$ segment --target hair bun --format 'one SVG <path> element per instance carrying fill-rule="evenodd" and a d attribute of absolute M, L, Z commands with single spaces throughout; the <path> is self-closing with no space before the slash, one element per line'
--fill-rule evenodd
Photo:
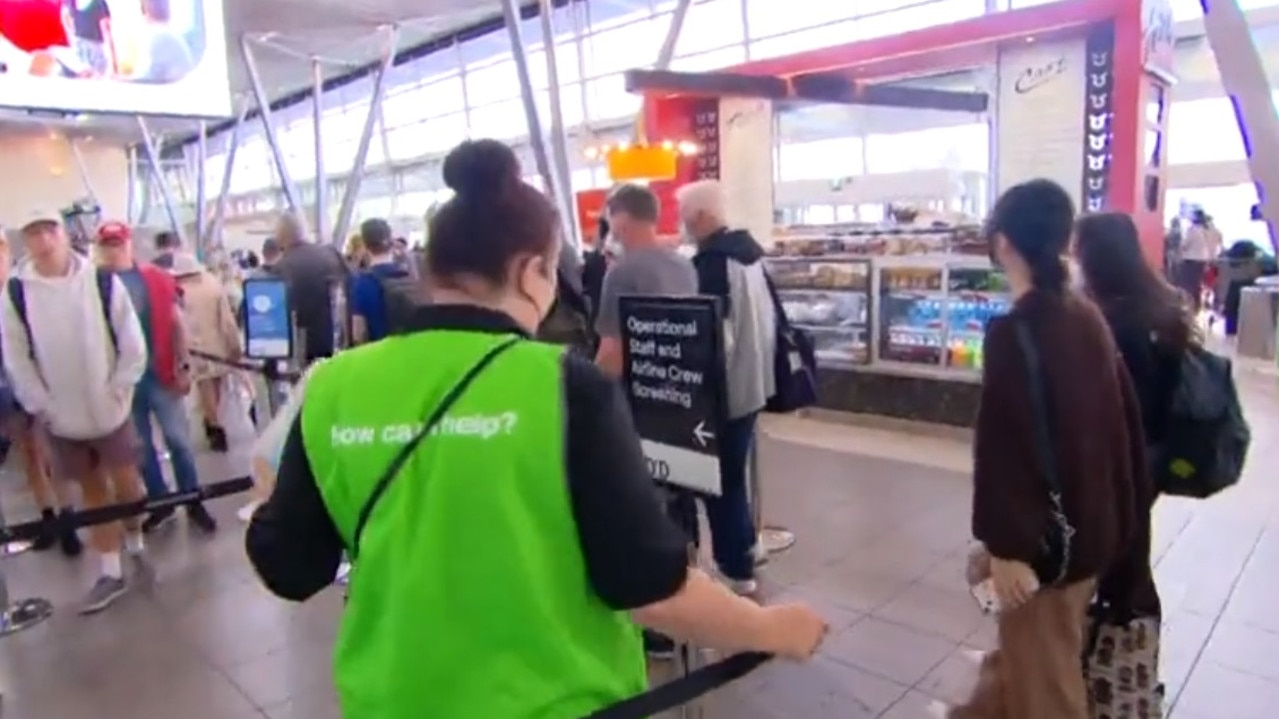
<path fill-rule="evenodd" d="M 472 196 L 486 193 L 496 195 L 511 184 L 521 181 L 521 167 L 513 149 L 500 141 L 489 139 L 465 141 L 448 153 L 443 162 L 442 173 L 445 184 L 460 196 Z"/>

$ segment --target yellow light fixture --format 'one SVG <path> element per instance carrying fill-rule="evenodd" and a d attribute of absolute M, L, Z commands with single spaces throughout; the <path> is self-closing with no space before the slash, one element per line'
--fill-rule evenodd
<path fill-rule="evenodd" d="M 668 141 L 657 144 L 622 142 L 617 144 L 586 148 L 585 154 L 588 160 L 605 162 L 611 180 L 615 182 L 670 180 L 677 175 L 678 162 L 681 157 L 696 155 L 700 149 L 693 143 Z"/>

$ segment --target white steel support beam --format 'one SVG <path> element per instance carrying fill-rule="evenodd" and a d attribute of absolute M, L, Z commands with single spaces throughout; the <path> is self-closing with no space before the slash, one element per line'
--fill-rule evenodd
<path fill-rule="evenodd" d="M 556 190 L 557 186 L 548 153 L 537 107 L 535 90 L 532 86 L 528 65 L 526 47 L 522 38 L 520 8 L 517 0 L 502 0 L 503 14 L 521 90 L 521 96 L 528 126 L 530 143 L 536 165 L 546 190 L 553 199 L 559 197 Z"/>
<path fill-rule="evenodd" d="M 676 47 L 686 19 L 692 5 L 692 0 L 680 0 L 672 13 L 666 36 L 660 49 L 657 60 L 653 68 L 660 71 L 668 69 L 675 55 Z"/>
<path fill-rule="evenodd" d="M 139 215 L 138 206 L 141 196 L 139 189 L 139 180 L 137 172 L 137 152 L 136 145 L 130 144 L 126 150 L 126 160 L 128 165 L 126 195 L 126 210 L 125 221 L 131 225 L 137 223 Z"/>
<path fill-rule="evenodd" d="M 236 165 L 236 156 L 242 137 L 242 131 L 252 104 L 248 98 L 243 98 L 237 118 L 228 135 L 225 157 L 225 166 L 212 218 L 209 224 L 209 239 L 206 249 L 210 250 L 222 246 L 221 233 L 230 193 L 233 172 Z"/>
<path fill-rule="evenodd" d="M 539 16 L 543 39 L 544 54 L 547 67 L 548 89 L 548 99 L 550 114 L 550 141 L 553 165 L 557 180 L 559 203 L 563 220 L 561 224 L 565 231 L 566 238 L 576 248 L 581 248 L 582 241 L 577 220 L 576 202 L 572 188 L 567 133 L 563 118 L 555 43 L 553 16 L 554 7 L 551 0 L 541 0 Z"/>
<path fill-rule="evenodd" d="M 360 191 L 368 154 L 373 137 L 386 87 L 386 76 L 394 60 L 399 34 L 397 26 L 387 26 L 387 44 L 381 64 L 373 76 L 373 89 L 363 130 L 358 143 L 356 152 L 333 232 L 332 243 L 337 247 L 342 247 L 346 234 L 349 230 Z"/>
<path fill-rule="evenodd" d="M 155 186 L 159 189 L 166 214 L 173 231 L 179 238 L 183 237 L 182 229 L 162 165 L 159 150 L 145 120 L 142 116 L 137 116 L 136 120 L 143 142 L 143 147 L 146 154 Z"/>
<path fill-rule="evenodd" d="M 200 120 L 198 128 L 195 177 L 195 248 L 196 256 L 201 259 L 207 256 L 207 249 L 209 244 L 206 205 L 207 201 L 206 168 L 208 156 L 208 130 L 206 122 Z"/>
<path fill-rule="evenodd" d="M 324 159 L 325 147 L 323 140 L 323 91 L 324 73 L 322 61 L 318 58 L 311 58 L 313 92 L 312 97 L 312 111 L 315 173 L 314 232 L 317 242 L 322 242 L 324 237 L 328 237 L 328 186 Z"/>
<path fill-rule="evenodd" d="M 265 90 L 257 65 L 252 40 L 247 35 L 241 37 L 240 43 L 246 70 L 250 80 L 251 89 L 258 106 L 258 113 L 263 125 L 264 132 L 282 188 L 288 208 L 305 227 L 306 223 L 301 202 L 301 198 L 288 170 L 285 157 L 280 147 L 270 104 L 270 99 Z"/>
<path fill-rule="evenodd" d="M 1248 166 L 1260 200 L 1262 217 L 1267 223 L 1272 250 L 1279 247 L 1275 226 L 1279 221 L 1279 118 L 1272 100 L 1270 84 L 1244 13 L 1235 0 L 1201 0 L 1206 34 L 1216 59 L 1223 86 L 1233 103 L 1239 127 L 1248 155 Z"/>
<path fill-rule="evenodd" d="M 96 192 L 86 163 L 78 145 L 74 138 L 67 134 L 65 138 L 68 143 L 70 151 L 77 168 L 85 193 L 92 201 L 95 206 L 99 206 L 98 196 Z"/>

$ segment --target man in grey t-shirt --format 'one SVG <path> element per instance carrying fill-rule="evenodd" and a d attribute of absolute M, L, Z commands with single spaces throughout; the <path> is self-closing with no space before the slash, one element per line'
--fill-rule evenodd
<path fill-rule="evenodd" d="M 660 205 L 656 196 L 646 187 L 628 184 L 618 187 L 610 196 L 606 205 L 612 238 L 619 243 L 618 258 L 608 270 L 604 280 L 596 321 L 596 328 L 600 341 L 596 362 L 607 373 L 620 377 L 622 373 L 622 359 L 619 297 L 625 295 L 677 296 L 697 295 L 698 291 L 697 273 L 690 260 L 659 242 L 657 228 Z"/>

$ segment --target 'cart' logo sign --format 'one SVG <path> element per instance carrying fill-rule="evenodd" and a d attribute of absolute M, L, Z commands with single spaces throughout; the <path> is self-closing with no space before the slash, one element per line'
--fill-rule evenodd
<path fill-rule="evenodd" d="M 1066 69 L 1066 59 L 1064 55 L 1050 61 L 1027 68 L 1017 77 L 1014 83 L 1014 89 L 1019 94 L 1026 94 L 1062 75 Z"/>

